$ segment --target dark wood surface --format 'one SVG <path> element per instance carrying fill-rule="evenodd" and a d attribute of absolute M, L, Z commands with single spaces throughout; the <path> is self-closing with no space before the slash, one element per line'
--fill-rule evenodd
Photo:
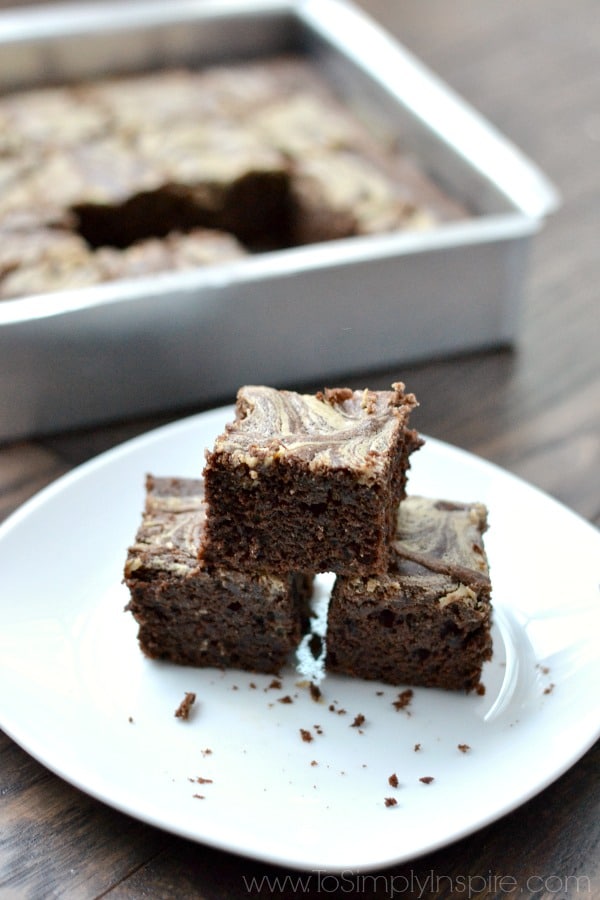
<path fill-rule="evenodd" d="M 418 394 L 421 404 L 416 423 L 422 431 L 487 458 L 532 482 L 595 524 L 600 522 L 600 364 L 598 332 L 600 165 L 600 33 L 597 0 L 453 0 L 361 0 L 360 5 L 386 26 L 539 164 L 561 191 L 564 203 L 535 241 L 526 291 L 518 346 L 513 350 L 431 363 L 346 381 L 357 386 L 384 387 L 399 376 Z M 249 896 L 243 877 L 286 874 L 271 867 L 173 837 L 115 811 L 56 778 L 0 732 L 0 898 L 241 898 Z M 395 896 L 466 897 L 458 877 L 473 876 L 476 897 L 600 897 L 599 748 L 597 744 L 566 774 L 515 812 L 452 846 L 381 873 L 387 877 L 355 894 L 390 896 L 393 874 L 413 879 L 413 890 Z M 127 422 L 0 447 L 0 518 L 4 518 L 38 490 L 91 456 L 167 420 L 159 419 Z M 327 883 L 320 892 L 342 897 L 349 886 Z M 501 890 L 493 875 L 512 875 L 514 888 Z M 437 890 L 420 889 L 428 875 L 437 878 Z M 318 895 L 315 880 L 307 894 Z M 590 685 L 590 703 L 598 687 Z"/>

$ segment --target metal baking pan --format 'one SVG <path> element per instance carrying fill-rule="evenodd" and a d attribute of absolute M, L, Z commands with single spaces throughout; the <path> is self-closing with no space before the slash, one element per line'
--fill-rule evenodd
<path fill-rule="evenodd" d="M 363 13 L 343 0 L 173 0 L 45 7 L 0 13 L 0 86 L 3 90 L 183 64 L 199 66 L 219 61 L 264 57 L 290 51 L 306 54 L 359 116 L 391 136 L 397 135 L 432 177 L 476 213 L 471 219 L 444 224 L 430 231 L 354 238 L 267 253 L 200 269 L 0 302 L 0 441 L 170 409 L 229 402 L 240 383 L 267 383 L 282 387 L 314 382 L 333 384 L 350 375 L 406 363 L 476 349 L 510 344 L 517 336 L 519 307 L 531 239 L 558 203 L 556 191 L 535 166 Z"/>

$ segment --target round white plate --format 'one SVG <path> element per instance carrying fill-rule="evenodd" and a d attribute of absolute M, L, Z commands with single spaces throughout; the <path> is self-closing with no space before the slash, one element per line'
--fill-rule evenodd
<path fill-rule="evenodd" d="M 232 417 L 230 407 L 192 417 L 126 443 L 61 478 L 24 505 L 0 529 L 0 725 L 19 744 L 50 769 L 93 796 L 144 821 L 192 839 L 272 863 L 313 870 L 371 869 L 407 860 L 464 836 L 515 808 L 558 777 L 581 756 L 600 734 L 596 689 L 600 682 L 598 569 L 600 542 L 597 530 L 551 499 L 504 471 L 431 438 L 413 459 L 410 492 L 443 498 L 487 503 L 491 515 L 486 544 L 491 564 L 495 613 L 493 660 L 484 668 L 484 696 L 418 689 L 404 710 L 393 706 L 401 689 L 329 675 L 322 684 L 322 699 L 315 700 L 291 664 L 277 685 L 270 676 L 177 667 L 144 659 L 137 646 L 135 621 L 123 609 L 129 596 L 121 581 L 126 549 L 135 534 L 143 504 L 145 473 L 198 477 L 204 464 L 204 450 Z M 186 691 L 196 692 L 197 699 L 187 722 L 173 716 Z"/>

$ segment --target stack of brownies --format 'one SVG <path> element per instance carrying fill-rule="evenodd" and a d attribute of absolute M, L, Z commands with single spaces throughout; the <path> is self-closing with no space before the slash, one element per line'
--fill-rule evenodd
<path fill-rule="evenodd" d="M 491 657 L 490 581 L 482 537 L 487 524 L 485 506 L 406 495 L 409 458 L 423 442 L 408 420 L 417 400 L 398 383 L 389 391 L 330 389 L 312 396 L 255 385 L 239 389 L 235 419 L 207 452 L 203 479 L 147 478 L 145 512 L 125 567 L 125 580 L 131 595 L 127 607 L 139 624 L 139 644 L 146 655 L 188 665 L 227 667 L 274 673 L 280 671 L 308 628 L 313 576 L 328 571 L 336 576 L 329 603 L 326 639 L 326 666 L 329 671 L 392 683 L 469 690 L 479 687 L 482 664 Z"/>

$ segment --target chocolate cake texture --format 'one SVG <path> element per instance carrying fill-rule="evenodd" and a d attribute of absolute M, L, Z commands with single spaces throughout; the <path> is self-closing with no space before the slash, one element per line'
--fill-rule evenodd
<path fill-rule="evenodd" d="M 213 566 L 225 563 L 235 569 L 286 572 L 308 569 L 313 572 L 368 573 L 385 570 L 396 525 L 396 509 L 404 496 L 410 454 L 422 444 L 418 434 L 408 427 L 409 415 L 417 404 L 414 394 L 406 393 L 402 383 L 395 383 L 390 391 L 355 391 L 345 388 L 329 389 L 312 396 L 263 386 L 245 386 L 237 393 L 236 416 L 207 452 L 204 471 L 207 505 L 206 537 L 200 554 L 204 565 Z"/>

